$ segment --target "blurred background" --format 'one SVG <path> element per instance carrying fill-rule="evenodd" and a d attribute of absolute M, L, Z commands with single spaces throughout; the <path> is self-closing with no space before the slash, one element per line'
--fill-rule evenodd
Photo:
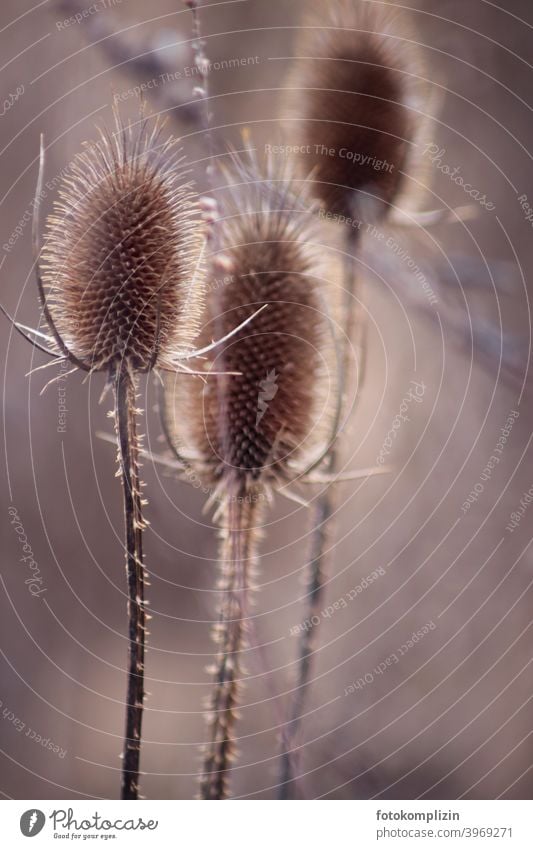
<path fill-rule="evenodd" d="M 533 789 L 531 719 L 533 572 L 531 541 L 533 462 L 529 376 L 531 232 L 527 203 L 533 204 L 531 156 L 531 53 L 533 14 L 529 0 L 506 0 L 505 9 L 484 0 L 406 0 L 398 9 L 412 23 L 424 62 L 430 117 L 419 145 L 423 208 L 461 206 L 471 199 L 423 150 L 437 144 L 441 159 L 490 201 L 490 210 L 473 201 L 477 216 L 462 223 L 442 223 L 428 231 L 390 231 L 407 256 L 382 272 L 388 258 L 369 244 L 363 296 L 369 331 L 366 381 L 342 443 L 345 468 L 364 468 L 375 463 L 406 397 L 408 412 L 389 449 L 394 474 L 340 484 L 340 502 L 311 686 L 299 743 L 297 794 L 298 798 L 530 798 Z M 1 320 L 3 445 L 0 683 L 0 792 L 7 798 L 117 798 L 119 789 L 126 651 L 125 586 L 120 482 L 115 477 L 115 449 L 95 434 L 111 430 L 109 397 L 99 406 L 103 377 L 86 382 L 76 373 L 40 392 L 53 370 L 25 374 L 45 361 Z M 0 14 L 3 106 L 0 110 L 0 256 L 2 304 L 24 324 L 37 327 L 39 309 L 32 271 L 31 218 L 41 132 L 45 135 L 46 165 L 42 217 L 50 211 L 60 174 L 118 101 L 123 115 L 136 115 L 142 82 L 150 109 L 167 113 L 201 181 L 206 158 L 192 96 L 190 15 L 177 0 L 100 0 L 99 4 L 4 0 Z M 147 798 L 192 798 L 196 794 L 212 646 L 209 627 L 216 607 L 216 533 L 202 493 L 145 460 L 149 527 L 146 544 L 151 620 L 141 790 Z M 268 520 L 253 615 L 256 647 L 248 651 L 232 793 L 241 798 L 272 798 L 277 795 L 279 738 L 294 683 L 298 625 L 305 620 L 309 510 L 277 496 Z M 290 141 L 290 125 L 283 125 L 284 93 L 305 1 L 246 0 L 205 4 L 202 14 L 207 53 L 214 66 L 209 81 L 217 150 L 240 143 L 240 129 L 250 127 L 256 147 Z M 150 378 L 140 388 L 147 445 L 162 451 L 154 385 Z M 334 226 L 323 231 L 323 255 L 331 264 L 333 285 L 340 241 Z M 16 510 L 35 563 L 36 586 L 25 583 L 32 573 L 8 511 Z M 405 270 L 410 258 L 420 264 L 436 295 L 433 304 Z M 408 395 L 414 380 L 420 388 L 416 402 Z M 90 8 L 79 24 L 68 17 Z"/>

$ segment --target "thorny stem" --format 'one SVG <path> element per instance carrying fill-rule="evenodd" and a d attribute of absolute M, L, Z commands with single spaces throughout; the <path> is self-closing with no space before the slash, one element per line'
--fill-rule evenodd
<path fill-rule="evenodd" d="M 253 507 L 243 499 L 228 496 L 221 542 L 220 561 L 222 572 L 220 585 L 221 597 L 219 620 L 215 635 L 219 647 L 216 660 L 215 685 L 211 703 L 211 713 L 209 725 L 209 740 L 205 754 L 200 791 L 202 799 L 222 800 L 228 797 L 227 778 L 234 754 L 235 744 L 234 728 L 239 691 L 239 683 L 242 673 L 240 657 L 245 642 L 247 597 L 250 586 L 251 565 L 254 559 L 255 539 L 252 527 Z"/>
<path fill-rule="evenodd" d="M 294 752 L 310 681 L 317 626 L 313 624 L 314 617 L 318 617 L 322 606 L 329 545 L 333 528 L 333 519 L 337 506 L 337 493 L 334 485 L 328 485 L 315 503 L 311 521 L 313 530 L 311 534 L 307 594 L 307 610 L 305 618 L 310 625 L 301 635 L 298 648 L 297 680 L 293 699 L 289 709 L 289 719 L 282 732 L 280 774 L 278 794 L 279 799 L 286 800 L 294 797 L 296 757 Z M 344 259 L 344 286 L 342 304 L 342 313 L 344 320 L 339 382 L 339 392 L 346 386 L 351 364 L 351 341 L 354 335 L 357 314 L 355 262 L 356 235 L 350 227 L 347 232 Z M 359 398 L 364 378 L 366 339 L 366 323 L 363 318 L 361 322 L 360 357 L 358 389 Z M 339 454 L 336 441 L 334 442 L 327 456 L 324 470 L 325 474 L 334 477 L 339 468 Z"/>
<path fill-rule="evenodd" d="M 121 799 L 138 799 L 139 768 L 144 694 L 145 625 L 146 621 L 144 594 L 144 572 L 142 542 L 143 521 L 142 516 L 142 501 L 139 476 L 139 444 L 136 429 L 135 380 L 125 363 L 118 367 L 115 377 L 115 408 L 121 470 L 123 483 L 128 597 L 129 644 L 125 734 L 123 757 Z"/>

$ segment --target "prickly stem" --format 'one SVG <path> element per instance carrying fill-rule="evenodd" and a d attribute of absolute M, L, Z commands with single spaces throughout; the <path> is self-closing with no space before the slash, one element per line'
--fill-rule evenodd
<path fill-rule="evenodd" d="M 224 799 L 228 797 L 228 775 L 235 753 L 235 725 L 241 679 L 243 672 L 241 656 L 246 640 L 247 599 L 250 589 L 250 578 L 255 555 L 256 540 L 252 525 L 255 512 L 251 503 L 247 503 L 243 486 L 237 498 L 228 496 L 221 538 L 220 556 L 221 576 L 220 584 L 221 596 L 219 619 L 215 634 L 218 645 L 214 690 L 212 695 L 209 728 L 209 740 L 205 754 L 200 790 L 202 799 Z"/>
<path fill-rule="evenodd" d="M 139 771 L 144 695 L 145 626 L 146 622 L 144 594 L 144 571 L 142 541 L 143 524 L 142 513 L 142 501 L 139 474 L 139 444 L 136 430 L 135 379 L 125 363 L 118 366 L 115 378 L 115 396 L 116 424 L 119 446 L 119 456 L 123 482 L 128 602 L 129 639 L 126 720 L 122 772 L 121 799 L 138 799 Z"/>

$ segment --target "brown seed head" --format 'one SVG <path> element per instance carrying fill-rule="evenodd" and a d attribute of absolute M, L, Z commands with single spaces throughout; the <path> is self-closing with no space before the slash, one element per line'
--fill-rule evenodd
<path fill-rule="evenodd" d="M 348 217 L 360 214 L 362 207 L 375 207 L 377 214 L 384 214 L 388 205 L 394 201 L 402 186 L 402 171 L 406 170 L 416 125 L 414 103 L 416 61 L 411 46 L 401 37 L 404 31 L 396 16 L 356 0 L 336 0 L 336 2 L 315 4 L 315 12 L 310 17 L 295 50 L 297 57 L 290 85 L 291 120 L 289 126 L 290 142 L 304 148 L 299 158 L 305 173 L 312 173 L 315 193 L 327 210 L 334 214 Z"/>
<path fill-rule="evenodd" d="M 161 141 L 161 124 L 144 117 L 134 126 L 122 127 L 118 117 L 115 131 L 102 131 L 99 140 L 77 156 L 63 179 L 54 212 L 48 219 L 43 261 L 43 278 L 53 319 L 69 348 L 76 356 L 96 369 L 107 369 L 125 358 L 136 370 L 147 370 L 154 362 L 154 354 L 160 362 L 168 360 L 176 349 L 188 347 L 196 331 L 203 280 L 197 272 L 202 233 L 197 207 L 175 142 L 172 138 Z"/>
<path fill-rule="evenodd" d="M 240 374 L 212 376 L 174 394 L 171 386 L 167 402 L 172 420 L 172 403 L 176 412 L 171 428 L 177 445 L 193 446 L 196 466 L 209 484 L 232 480 L 241 486 L 288 475 L 289 466 L 301 459 L 318 438 L 316 426 L 323 398 L 325 352 L 328 341 L 327 321 L 313 274 L 317 272 L 317 257 L 312 248 L 312 214 L 286 172 L 275 172 L 270 162 L 265 175 L 236 163 L 236 172 L 232 176 L 237 185 L 227 192 L 220 210 L 218 244 L 221 272 L 215 257 L 208 286 L 211 292 L 204 334 L 207 340 L 221 338 L 264 305 L 268 306 L 244 328 L 214 352 L 211 370 Z M 182 422 L 190 423 L 185 434 Z"/>

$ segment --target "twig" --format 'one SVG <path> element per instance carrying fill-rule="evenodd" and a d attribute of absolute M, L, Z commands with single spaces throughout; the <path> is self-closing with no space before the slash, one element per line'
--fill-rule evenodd
<path fill-rule="evenodd" d="M 205 43 L 202 37 L 199 9 L 199 0 L 183 0 L 184 4 L 191 10 L 193 21 L 192 29 L 194 58 L 200 83 L 194 88 L 194 93 L 203 110 L 202 126 L 203 126 L 205 142 L 210 156 L 210 160 L 207 170 L 208 183 L 213 178 L 213 159 L 215 151 L 211 127 L 211 116 L 209 104 L 209 86 L 208 82 L 209 68 L 209 62 L 204 50 Z"/>

